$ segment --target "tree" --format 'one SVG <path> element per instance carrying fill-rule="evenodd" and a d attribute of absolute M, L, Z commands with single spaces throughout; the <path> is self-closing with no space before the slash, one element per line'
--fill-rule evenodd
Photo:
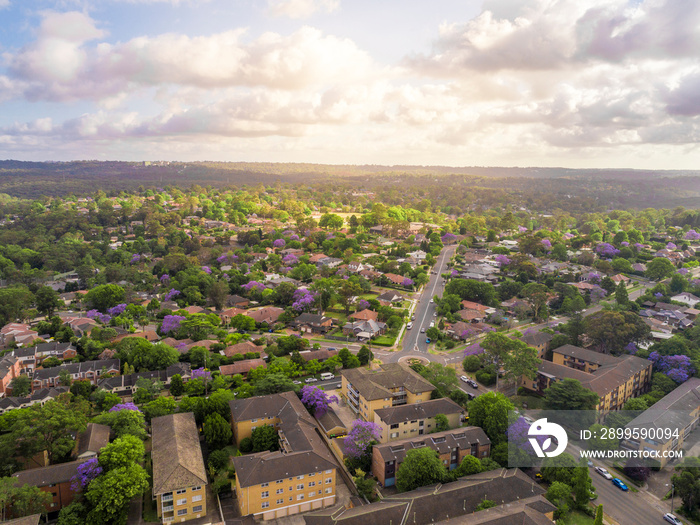
<path fill-rule="evenodd" d="M 110 426 L 115 435 L 116 439 L 127 435 L 131 435 L 143 440 L 146 438 L 145 421 L 145 416 L 135 405 L 125 404 L 118 404 L 111 408 L 109 412 L 103 414 L 95 418 L 95 422 Z"/>
<path fill-rule="evenodd" d="M 362 346 L 358 352 L 357 357 L 361 365 L 364 366 L 371 362 L 374 358 L 373 354 L 366 345 L 362 345 Z"/>
<path fill-rule="evenodd" d="M 208 464 L 209 468 L 213 470 L 217 473 L 227 468 L 230 462 L 230 458 L 229 453 L 224 449 L 212 451 L 209 455 L 208 460 Z"/>
<path fill-rule="evenodd" d="M 592 482 L 590 476 L 586 458 L 581 457 L 578 468 L 576 468 L 572 476 L 572 487 L 577 508 L 583 509 L 588 506 L 592 493 Z"/>
<path fill-rule="evenodd" d="M 169 390 L 171 395 L 176 397 L 182 395 L 184 391 L 184 385 L 180 374 L 176 374 L 171 377 L 171 380 Z"/>
<path fill-rule="evenodd" d="M 650 261 L 647 265 L 645 276 L 650 279 L 659 281 L 670 276 L 675 272 L 675 268 L 669 260 L 663 257 L 657 257 Z"/>
<path fill-rule="evenodd" d="M 351 430 L 344 439 L 344 449 L 347 456 L 357 458 L 366 455 L 369 451 L 371 455 L 371 446 L 381 438 L 381 427 L 374 423 L 370 422 L 366 422 L 358 419 L 354 421 Z"/>
<path fill-rule="evenodd" d="M 53 316 L 54 313 L 62 304 L 57 292 L 48 286 L 41 286 L 35 294 L 35 301 L 38 312 L 45 315 L 47 319 Z"/>
<path fill-rule="evenodd" d="M 121 468 L 125 468 L 133 464 L 137 464 L 143 461 L 145 450 L 143 442 L 135 436 L 129 435 L 125 435 L 102 448 L 99 457 L 99 466 L 106 472 Z"/>
<path fill-rule="evenodd" d="M 374 492 L 376 484 L 375 480 L 371 478 L 367 478 L 365 472 L 360 469 L 355 469 L 355 475 L 353 478 L 353 482 L 354 482 L 360 497 L 363 497 L 370 501 L 374 500 Z"/>
<path fill-rule="evenodd" d="M 601 504 L 597 506 L 595 515 L 594 524 L 595 525 L 603 525 L 603 505 Z"/>
<path fill-rule="evenodd" d="M 524 286 L 519 294 L 529 302 L 533 310 L 533 316 L 535 321 L 539 320 L 546 317 L 544 314 L 546 310 L 546 306 L 549 299 L 549 289 L 542 284 L 536 283 L 531 283 Z"/>
<path fill-rule="evenodd" d="M 480 303 L 486 305 L 496 305 L 496 291 L 492 284 L 469 279 L 453 279 L 446 285 L 444 294 L 451 294 L 459 296 L 462 300 L 466 300 Z"/>
<path fill-rule="evenodd" d="M 90 307 L 98 310 L 105 313 L 107 309 L 124 302 L 125 298 L 125 292 L 122 287 L 114 284 L 105 284 L 93 287 L 84 297 L 83 301 Z"/>
<path fill-rule="evenodd" d="M 509 424 L 509 415 L 515 408 L 512 402 L 504 395 L 498 392 L 489 392 L 479 396 L 471 402 L 469 407 L 470 425 L 481 427 L 491 440 L 492 444 L 496 445 L 506 440 L 506 434 Z"/>
<path fill-rule="evenodd" d="M 443 414 L 436 414 L 435 419 L 435 427 L 433 432 L 441 432 L 445 431 L 450 430 L 450 426 L 447 417 Z"/>
<path fill-rule="evenodd" d="M 264 425 L 254 429 L 252 432 L 252 436 L 253 452 L 272 451 L 279 450 L 279 436 L 277 430 L 272 426 Z"/>
<path fill-rule="evenodd" d="M 10 382 L 10 387 L 12 391 L 12 396 L 17 397 L 25 397 L 31 392 L 31 388 L 32 380 L 26 375 L 23 374 L 16 377 Z"/>
<path fill-rule="evenodd" d="M 316 418 L 321 418 L 329 409 L 331 403 L 338 403 L 339 401 L 338 396 L 328 396 L 320 387 L 304 385 L 301 390 L 302 397 L 301 398 L 302 403 L 311 411 Z"/>
<path fill-rule="evenodd" d="M 447 367 L 438 363 L 432 362 L 426 366 L 421 368 L 419 373 L 437 389 L 435 394 L 436 394 L 440 397 L 448 397 L 450 392 L 457 387 L 458 381 L 455 369 Z"/>
<path fill-rule="evenodd" d="M 529 346 L 525 343 L 517 339 L 513 339 L 500 332 L 490 332 L 479 344 L 485 351 L 486 358 L 490 361 L 494 363 L 496 371 L 496 387 L 498 388 L 498 379 L 501 366 L 503 366 L 506 375 L 509 380 L 516 380 L 523 376 L 533 379 L 536 377 L 538 364 L 539 366 L 540 361 L 537 357 L 537 350 Z"/>
<path fill-rule="evenodd" d="M 573 486 L 573 475 L 578 465 L 575 459 L 571 454 L 564 452 L 558 456 L 546 458 L 540 471 L 544 481 L 551 483 L 558 481 Z"/>
<path fill-rule="evenodd" d="M 700 458 L 694 457 L 688 457 L 682 463 L 675 468 L 678 473 L 673 475 L 671 479 L 677 493 L 682 500 L 684 509 L 688 512 L 694 512 L 695 508 L 700 502 Z"/>
<path fill-rule="evenodd" d="M 553 481 L 547 491 L 545 497 L 558 508 L 557 518 L 564 518 L 568 512 L 572 501 L 572 489 L 570 485 L 557 481 Z"/>
<path fill-rule="evenodd" d="M 629 303 L 629 297 L 625 283 L 622 280 L 617 287 L 615 291 L 615 298 L 618 305 L 623 306 L 627 306 Z"/>
<path fill-rule="evenodd" d="M 477 355 L 469 355 L 464 358 L 462 364 L 463 370 L 470 373 L 478 371 L 482 366 L 481 358 Z"/>
<path fill-rule="evenodd" d="M 620 351 L 631 342 L 638 343 L 646 340 L 650 333 L 650 328 L 642 319 L 633 312 L 625 311 L 618 311 L 602 310 L 584 318 L 585 332 L 597 347 L 598 351 L 605 353 L 613 351 Z"/>
<path fill-rule="evenodd" d="M 441 482 L 445 476 L 446 472 L 438 454 L 435 450 L 425 447 L 408 451 L 396 474 L 396 483 L 397 489 L 401 492 L 409 491 L 417 488 L 423 486 Z"/>
<path fill-rule="evenodd" d="M 279 393 L 287 391 L 297 391 L 298 387 L 293 383 L 292 379 L 281 373 L 268 373 L 261 379 L 254 384 L 255 390 L 255 395 L 265 395 Z"/>
<path fill-rule="evenodd" d="M 224 306 L 227 296 L 229 292 L 229 287 L 227 282 L 223 281 L 215 281 L 209 290 L 209 297 L 217 310 L 222 310 Z"/>
<path fill-rule="evenodd" d="M 148 474 L 139 464 L 132 464 L 126 467 L 121 467 L 110 471 L 98 477 L 90 483 L 85 497 L 92 507 L 88 515 L 86 523 L 125 523 L 129 503 L 134 497 L 143 493 L 149 487 Z"/>
<path fill-rule="evenodd" d="M 177 407 L 175 400 L 171 397 L 166 397 L 160 396 L 146 404 L 143 408 L 144 414 L 147 421 L 151 421 L 154 418 L 172 414 L 176 411 Z"/>
<path fill-rule="evenodd" d="M 92 383 L 88 380 L 78 380 L 74 381 L 70 388 L 70 392 L 76 397 L 81 397 L 85 399 L 89 399 L 92 392 Z"/>
<path fill-rule="evenodd" d="M 203 428 L 203 432 L 206 440 L 211 450 L 221 449 L 229 445 L 232 439 L 232 431 L 228 422 L 221 416 L 217 412 L 206 417 Z"/>
<path fill-rule="evenodd" d="M 545 390 L 545 408 L 549 410 L 575 410 L 579 411 L 588 410 L 594 410 L 599 401 L 598 395 L 590 390 L 582 386 L 580 381 L 570 378 L 566 378 L 553 384 Z"/>
<path fill-rule="evenodd" d="M 38 487 L 26 484 L 20 487 L 13 487 L 11 494 L 11 511 L 14 517 L 22 517 L 37 514 L 44 514 L 46 511 L 46 507 L 52 500 L 52 496 L 50 493 L 43 491 Z"/>
<path fill-rule="evenodd" d="M 58 521 L 58 525 L 82 525 L 86 523 L 87 510 L 84 504 L 77 499 L 76 499 L 68 505 L 62 508 L 59 513 Z"/>

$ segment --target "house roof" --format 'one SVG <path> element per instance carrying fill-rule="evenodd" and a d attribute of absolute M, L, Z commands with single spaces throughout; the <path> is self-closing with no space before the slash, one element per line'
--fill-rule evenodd
<path fill-rule="evenodd" d="M 691 378 L 679 386 L 626 425 L 629 428 L 669 428 L 683 430 L 695 420 L 693 414 L 700 406 L 700 378 Z"/>
<path fill-rule="evenodd" d="M 111 429 L 109 426 L 95 423 L 88 423 L 85 431 L 79 435 L 78 440 L 77 449 L 78 457 L 88 452 L 92 452 L 96 453 L 109 443 Z"/>
<path fill-rule="evenodd" d="M 375 410 L 375 414 L 379 417 L 382 422 L 388 425 L 419 419 L 433 418 L 438 414 L 442 414 L 447 415 L 465 412 L 463 408 L 449 398 L 441 398 L 414 404 L 400 405 L 395 407 L 385 408 Z"/>
<path fill-rule="evenodd" d="M 349 317 L 353 319 L 362 320 L 371 320 L 376 321 L 377 317 L 378 317 L 378 313 L 369 309 L 364 309 L 364 310 L 351 314 Z"/>
<path fill-rule="evenodd" d="M 568 344 L 552 350 L 556 353 L 572 357 L 596 364 L 601 365 L 613 364 L 617 362 L 618 358 L 610 355 L 604 354 L 591 350 Z"/>
<path fill-rule="evenodd" d="M 230 357 L 234 355 L 258 352 L 261 356 L 265 355 L 264 351 L 262 346 L 258 346 L 250 341 L 245 341 L 227 347 L 222 351 L 225 356 Z"/>
<path fill-rule="evenodd" d="M 295 452 L 288 454 L 283 454 L 279 452 L 264 452 L 232 458 L 240 487 L 248 487 L 285 478 L 312 473 L 318 473 L 337 468 L 336 464 L 312 450 L 307 451 Z"/>
<path fill-rule="evenodd" d="M 154 496 L 182 488 L 207 484 L 207 476 L 200 445 L 198 432 L 193 413 L 188 412 L 168 415 L 155 418 L 151 421 L 152 432 L 153 492 Z"/>
<path fill-rule="evenodd" d="M 378 454 L 385 463 L 391 461 L 403 462 L 409 451 L 425 447 L 431 448 L 441 455 L 447 454 L 458 448 L 462 450 L 470 449 L 472 444 L 489 445 L 490 441 L 481 427 L 463 427 L 441 432 L 382 444 L 374 445 L 373 453 Z"/>
<path fill-rule="evenodd" d="M 78 460 L 70 462 L 57 464 L 44 467 L 26 470 L 18 472 L 12 475 L 17 479 L 17 485 L 22 485 L 27 484 L 31 486 L 42 487 L 53 484 L 68 482 L 77 474 L 77 467 L 86 460 Z"/>
<path fill-rule="evenodd" d="M 253 369 L 261 366 L 266 369 L 266 362 L 262 359 L 252 359 L 248 360 L 243 360 L 227 365 L 221 365 L 220 368 L 221 375 L 228 376 L 238 374 L 246 374 Z"/>
<path fill-rule="evenodd" d="M 88 371 L 98 371 L 103 369 L 110 370 L 114 369 L 118 371 L 120 368 L 120 359 L 108 359 L 106 360 L 89 361 L 85 362 L 64 364 L 56 367 L 44 369 L 37 369 L 34 373 L 33 380 L 43 380 L 60 376 L 59 375 L 61 370 L 65 370 L 72 374 L 84 373 Z"/>
<path fill-rule="evenodd" d="M 532 332 L 524 334 L 520 339 L 528 345 L 533 347 L 537 347 L 545 344 L 551 341 L 553 337 L 553 335 L 546 332 L 539 332 Z"/>
<path fill-rule="evenodd" d="M 366 400 L 371 400 L 384 398 L 393 396 L 389 389 L 404 387 L 412 393 L 431 392 L 436 389 L 433 385 L 417 373 L 409 368 L 397 363 L 382 364 L 379 370 L 371 371 L 363 368 L 349 369 L 340 372 Z"/>

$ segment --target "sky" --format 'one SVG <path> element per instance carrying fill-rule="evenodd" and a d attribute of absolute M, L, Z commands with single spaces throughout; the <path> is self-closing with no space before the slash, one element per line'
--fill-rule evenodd
<path fill-rule="evenodd" d="M 37 160 L 146 160 L 298 162 L 341 164 L 481 166 L 551 166 L 593 168 L 700 169 L 700 1 L 691 0 L 0 0 L 0 159 Z"/>

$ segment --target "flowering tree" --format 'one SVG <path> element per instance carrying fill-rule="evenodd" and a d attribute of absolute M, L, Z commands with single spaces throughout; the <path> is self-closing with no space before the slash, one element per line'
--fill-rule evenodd
<path fill-rule="evenodd" d="M 300 239 L 300 237 L 296 234 L 292 234 L 290 237 L 290 241 L 299 241 Z"/>
<path fill-rule="evenodd" d="M 503 254 L 500 254 L 496 255 L 495 260 L 499 265 L 502 268 L 509 265 L 511 263 L 511 259 L 505 255 Z"/>
<path fill-rule="evenodd" d="M 528 231 L 528 229 L 527 228 L 523 226 L 519 226 L 518 229 L 519 233 L 524 233 Z"/>
<path fill-rule="evenodd" d="M 595 287 L 597 288 L 592 289 L 590 294 L 592 302 L 597 302 L 604 298 L 607 295 L 607 291 L 604 289 L 599 287 Z"/>
<path fill-rule="evenodd" d="M 637 251 L 641 251 L 644 247 L 644 245 L 640 243 L 635 243 L 634 246 L 636 250 Z"/>
<path fill-rule="evenodd" d="M 277 239 L 273 241 L 273 247 L 276 248 L 284 248 L 285 244 L 286 246 L 286 241 L 283 239 Z"/>
<path fill-rule="evenodd" d="M 141 259 L 142 256 L 139 254 L 133 254 L 132 259 L 131 257 L 130 263 L 133 264 L 138 263 Z"/>
<path fill-rule="evenodd" d="M 129 403 L 118 404 L 110 408 L 109 412 L 119 412 L 125 410 L 129 410 L 139 412 L 141 412 L 137 406 L 133 403 L 129 402 Z"/>
<path fill-rule="evenodd" d="M 282 260 L 283 263 L 288 266 L 293 266 L 297 264 L 298 262 L 298 258 L 294 255 L 290 253 L 290 254 L 285 255 Z"/>
<path fill-rule="evenodd" d="M 93 319 L 104 324 L 108 324 L 110 322 L 111 318 L 109 315 L 101 313 L 97 309 L 93 309 L 86 312 L 86 318 Z"/>
<path fill-rule="evenodd" d="M 693 229 L 691 229 L 685 234 L 684 238 L 687 240 L 700 240 L 700 233 L 698 233 Z"/>
<path fill-rule="evenodd" d="M 666 248 L 668 250 L 675 250 L 677 249 L 677 245 L 672 242 L 668 242 L 670 243 L 667 243 Z"/>
<path fill-rule="evenodd" d="M 340 402 L 337 396 L 328 396 L 320 387 L 304 385 L 301 390 L 302 397 L 301 400 L 313 413 L 316 418 L 320 418 L 328 411 L 331 403 L 336 403 Z"/>
<path fill-rule="evenodd" d="M 520 451 L 535 458 L 536 454 L 529 440 L 529 434 L 530 424 L 523 417 L 519 417 L 514 423 L 510 425 L 506 431 L 507 439 L 510 450 L 509 454 L 516 454 Z M 536 439 L 541 449 L 548 436 L 536 436 Z"/>
<path fill-rule="evenodd" d="M 113 307 L 108 309 L 107 312 L 111 317 L 115 317 L 122 314 L 125 310 L 127 305 L 124 302 Z"/>
<path fill-rule="evenodd" d="M 241 286 L 246 292 L 251 292 L 251 290 L 256 289 L 260 291 L 264 290 L 265 289 L 265 285 L 259 282 L 255 281 L 249 281 L 249 282 Z"/>
<path fill-rule="evenodd" d="M 483 347 L 481 347 L 479 343 L 475 343 L 471 345 L 470 345 L 465 348 L 464 355 L 466 356 L 483 354 L 485 351 Z"/>
<path fill-rule="evenodd" d="M 352 428 L 344 440 L 344 447 L 346 455 L 353 458 L 359 458 L 367 454 L 373 442 L 377 442 L 381 437 L 381 427 L 375 423 L 362 421 L 358 419 L 353 422 Z"/>
<path fill-rule="evenodd" d="M 311 310 L 319 294 L 312 292 L 305 288 L 299 288 L 294 292 L 293 297 L 293 302 L 292 307 L 295 311 L 300 312 L 306 312 Z"/>
<path fill-rule="evenodd" d="M 453 269 L 451 270 L 450 276 L 454 278 L 459 276 L 459 272 L 457 270 Z"/>
<path fill-rule="evenodd" d="M 370 306 L 370 302 L 364 299 L 361 299 L 358 303 L 358 311 L 364 310 L 369 308 Z"/>
<path fill-rule="evenodd" d="M 228 255 L 224 254 L 218 257 L 217 257 L 216 261 L 221 264 L 228 261 Z"/>
<path fill-rule="evenodd" d="M 622 349 L 627 353 L 633 355 L 637 354 L 638 349 L 635 343 L 634 342 L 630 342 Z"/>
<path fill-rule="evenodd" d="M 589 282 L 593 284 L 599 284 L 601 280 L 601 275 L 595 272 L 591 272 L 589 275 Z"/>
<path fill-rule="evenodd" d="M 682 383 L 688 380 L 695 371 L 689 357 L 684 355 L 661 356 L 658 352 L 653 352 L 649 355 L 648 359 L 654 363 L 654 368 L 658 371 L 666 375 L 678 383 Z"/>
<path fill-rule="evenodd" d="M 166 315 L 163 320 L 160 330 L 161 334 L 165 334 L 176 331 L 180 328 L 180 323 L 186 319 L 186 316 L 173 315 Z"/>
<path fill-rule="evenodd" d="M 596 246 L 595 250 L 598 255 L 608 258 L 612 258 L 620 253 L 620 250 L 619 250 L 609 243 L 601 243 Z"/>
<path fill-rule="evenodd" d="M 196 379 L 211 380 L 211 372 L 203 367 L 200 367 L 200 368 L 192 370 L 191 373 L 191 377 L 192 379 Z"/>
<path fill-rule="evenodd" d="M 201 267 L 202 271 L 203 271 L 208 274 L 211 274 L 212 272 L 211 268 L 208 266 L 203 266 Z"/>
<path fill-rule="evenodd" d="M 457 236 L 453 234 L 448 232 L 441 236 L 441 240 L 443 244 L 447 244 L 455 241 Z"/>
<path fill-rule="evenodd" d="M 678 274 L 683 275 L 687 275 L 689 272 L 688 268 L 680 268 L 677 272 Z"/>
<path fill-rule="evenodd" d="M 545 238 L 544 240 L 543 238 L 541 242 L 543 246 L 544 246 L 546 251 L 550 251 L 552 247 L 551 241 L 549 239 Z"/>
<path fill-rule="evenodd" d="M 160 281 L 163 285 L 164 284 L 168 283 L 170 281 L 170 277 L 167 273 L 162 275 L 161 274 Z"/>
<path fill-rule="evenodd" d="M 77 468 L 77 473 L 71 480 L 71 489 L 76 492 L 80 491 L 86 488 L 88 484 L 103 472 L 103 469 L 99 466 L 97 457 L 94 457 L 80 464 Z"/>
<path fill-rule="evenodd" d="M 414 285 L 414 281 L 411 279 L 407 277 L 403 279 L 402 285 L 406 287 L 411 287 Z"/>
<path fill-rule="evenodd" d="M 661 299 L 665 296 L 660 292 L 656 292 L 655 294 L 654 292 L 654 297 L 658 299 Z"/>
<path fill-rule="evenodd" d="M 163 301 L 170 301 L 174 299 L 176 297 L 180 295 L 180 291 L 175 289 L 171 288 L 165 296 Z"/>

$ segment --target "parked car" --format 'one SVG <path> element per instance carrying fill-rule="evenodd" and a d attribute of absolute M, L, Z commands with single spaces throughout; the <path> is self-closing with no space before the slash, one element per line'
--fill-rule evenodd
<path fill-rule="evenodd" d="M 408 330 L 412 329 L 413 325 L 412 321 L 411 323 L 410 321 L 407 325 L 407 330 Z"/>
<path fill-rule="evenodd" d="M 469 379 L 467 382 L 469 385 L 470 386 L 475 389 L 478 389 L 478 384 L 476 381 Z"/>
<path fill-rule="evenodd" d="M 462 381 L 469 384 L 469 383 L 471 380 L 466 376 L 463 375 L 460 377 L 461 381 Z"/>
<path fill-rule="evenodd" d="M 612 483 L 619 488 L 624 491 L 628 491 L 629 489 L 627 485 L 621 480 L 618 478 L 612 478 Z"/>
<path fill-rule="evenodd" d="M 431 343 L 431 339 L 430 338 L 426 338 L 426 342 L 427 344 Z"/>
<path fill-rule="evenodd" d="M 472 393 L 467 392 L 466 395 L 467 395 L 469 400 L 471 400 L 475 399 L 476 395 Z"/>
<path fill-rule="evenodd" d="M 612 475 L 605 468 L 601 467 L 595 467 L 595 471 L 606 479 L 610 480 L 611 478 L 612 480 Z"/>
<path fill-rule="evenodd" d="M 666 513 L 663 517 L 664 520 L 674 525 L 683 525 L 682 523 L 674 514 L 670 513 Z"/>
<path fill-rule="evenodd" d="M 297 380 L 293 380 L 293 384 L 297 385 L 301 385 L 302 383 L 302 382 Z"/>
<path fill-rule="evenodd" d="M 421 333 L 425 333 L 425 329 L 423 326 L 420 331 Z"/>
<path fill-rule="evenodd" d="M 311 377 L 310 378 L 306 378 L 305 381 L 306 383 L 310 383 L 317 382 L 318 380 L 318 379 Z"/>

